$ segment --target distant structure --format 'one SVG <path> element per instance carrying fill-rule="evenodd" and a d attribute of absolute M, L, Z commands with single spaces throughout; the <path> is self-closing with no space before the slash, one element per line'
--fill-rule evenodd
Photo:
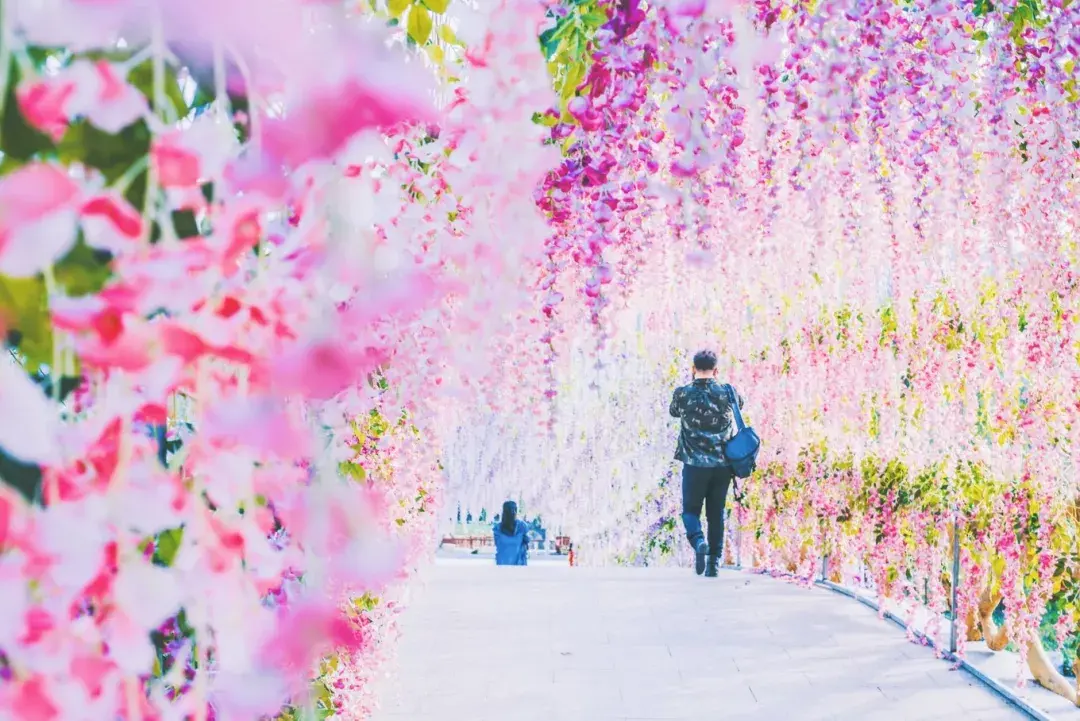
<path fill-rule="evenodd" d="M 498 512 L 489 518 L 486 508 L 480 508 L 474 523 L 471 509 L 464 509 L 458 504 L 454 526 L 442 540 L 443 544 L 473 548 L 491 545 L 491 537 L 492 525 L 500 522 L 501 516 Z M 523 513 L 519 518 L 528 525 L 527 534 L 531 548 L 535 550 L 547 550 L 547 531 L 540 516 L 530 519 Z"/>

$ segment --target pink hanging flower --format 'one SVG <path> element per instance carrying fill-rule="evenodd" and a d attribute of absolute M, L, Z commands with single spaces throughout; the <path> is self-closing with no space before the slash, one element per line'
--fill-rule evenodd
<path fill-rule="evenodd" d="M 295 346 L 281 355 L 271 363 L 271 376 L 275 386 L 284 394 L 296 393 L 312 399 L 326 400 L 363 381 L 369 373 L 389 360 L 389 353 L 384 349 L 372 346 L 356 351 L 339 341 L 319 341 Z"/>
<path fill-rule="evenodd" d="M 45 678 L 41 676 L 35 676 L 23 681 L 8 685 L 0 693 L 0 707 L 5 707 L 10 709 L 14 715 L 13 721 L 55 721 L 59 719 L 59 708 L 53 702 L 48 691 Z"/>
<path fill-rule="evenodd" d="M 157 179 L 162 188 L 189 188 L 199 184 L 201 177 L 201 166 L 198 154 L 182 144 L 179 131 L 170 135 L 156 137 L 151 147 L 150 155 Z"/>
<path fill-rule="evenodd" d="M 85 116 L 92 125 L 110 134 L 115 134 L 149 114 L 149 107 L 145 96 L 118 74 L 115 66 L 105 60 L 79 60 L 62 72 L 61 77 L 72 83 L 77 90 L 69 99 L 66 110 L 69 117 Z"/>
<path fill-rule="evenodd" d="M 104 193 L 88 199 L 81 208 L 82 225 L 85 241 L 92 247 L 108 251 L 115 255 L 134 250 L 143 233 L 143 225 L 141 216 L 123 197 L 115 193 Z"/>
<path fill-rule="evenodd" d="M 76 204 L 80 193 L 79 185 L 59 168 L 53 165 L 33 163 L 3 177 L 0 181 L 0 272 L 19 277 L 35 275 L 64 256 L 73 247 L 76 238 L 77 212 Z"/>
<path fill-rule="evenodd" d="M 71 79 L 50 77 L 36 80 L 27 80 L 20 84 L 16 92 L 16 97 L 20 111 L 28 124 L 48 136 L 55 142 L 59 142 L 67 131 L 69 119 L 67 107 L 76 90 L 76 85 Z"/>
<path fill-rule="evenodd" d="M 330 159 L 339 153 L 354 136 L 368 130 L 388 129 L 404 122 L 426 122 L 432 120 L 430 104 L 404 83 L 388 84 L 372 82 L 373 75 L 349 76 L 336 84 L 314 84 L 295 100 L 295 109 L 286 119 L 269 119 L 264 126 L 263 147 L 267 158 L 280 165 L 295 169 L 310 161 Z"/>
<path fill-rule="evenodd" d="M 32 463 L 51 463 L 59 459 L 59 449 L 57 445 L 58 409 L 44 394 L 41 388 L 32 382 L 23 369 L 9 357 L 0 359 L 0 448 L 13 457 Z"/>

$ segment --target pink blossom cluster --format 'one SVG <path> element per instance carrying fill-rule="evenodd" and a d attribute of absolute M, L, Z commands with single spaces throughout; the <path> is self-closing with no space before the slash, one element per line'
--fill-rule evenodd
<path fill-rule="evenodd" d="M 629 2 L 595 2 L 607 19 L 583 52 L 588 68 L 573 96 L 545 116 L 565 158 L 536 195 L 553 222 L 536 298 L 544 317 L 553 458 L 517 457 L 508 465 L 537 474 L 536 489 L 562 489 L 581 504 L 552 499 L 572 518 L 597 562 L 684 554 L 676 525 L 678 481 L 654 454 L 670 454 L 660 423 L 628 412 L 638 395 L 650 396 L 662 422 L 670 386 L 685 379 L 688 353 L 709 344 L 726 357 L 721 371 L 748 394 L 748 416 L 766 441 L 760 470 L 735 514 L 744 530 L 743 562 L 808 576 L 827 552 L 883 592 L 945 611 L 949 533 L 957 521 L 968 564 L 961 580 L 961 617 L 987 592 L 1005 603 L 1009 637 L 1023 653 L 1052 598 L 1076 629 L 1075 478 L 1077 340 L 1075 163 L 1079 149 L 1076 6 L 1054 2 L 1002 7 L 986 3 L 875 2 Z M 660 382 L 675 357 L 677 370 Z"/>
<path fill-rule="evenodd" d="M 429 551 L 440 494 L 439 442 L 454 404 L 486 394 L 502 360 L 497 334 L 530 308 L 522 274 L 536 263 L 546 227 L 530 193 L 551 161 L 537 128 L 516 108 L 550 103 L 551 91 L 541 55 L 522 51 L 522 39 L 536 40 L 542 9 L 532 2 L 503 1 L 480 16 L 459 18 L 459 34 L 476 36 L 463 71 L 470 79 L 441 107 L 420 61 L 351 7 L 297 0 L 168 3 L 17 0 L 3 5 L 0 59 L 4 166 L 0 181 L 0 319 L 11 350 L 0 364 L 0 451 L 25 485 L 0 483 L 0 715 L 21 721 L 96 719 L 258 719 L 312 707 L 347 718 L 364 718 L 374 705 L 369 683 L 389 654 L 403 581 Z"/>

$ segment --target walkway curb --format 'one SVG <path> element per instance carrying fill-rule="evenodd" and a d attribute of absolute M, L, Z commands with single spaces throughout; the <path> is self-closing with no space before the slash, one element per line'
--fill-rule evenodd
<path fill-rule="evenodd" d="M 931 638 L 916 629 L 911 628 L 893 613 L 885 610 L 884 617 L 906 632 L 910 632 L 922 641 L 942 654 L 943 659 L 956 664 L 974 678 L 987 687 L 1009 704 L 1036 721 L 1054 721 L 1053 717 L 1033 706 L 999 681 L 987 675 L 971 664 L 942 648 Z M 853 590 L 827 580 L 816 580 L 815 585 L 853 599 L 879 613 L 883 613 L 880 605 L 874 601 L 857 593 Z"/>

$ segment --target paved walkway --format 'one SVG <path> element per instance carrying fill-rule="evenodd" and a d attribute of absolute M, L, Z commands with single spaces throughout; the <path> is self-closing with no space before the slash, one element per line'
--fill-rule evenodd
<path fill-rule="evenodd" d="M 770 578 L 724 571 L 718 579 L 697 578 L 687 569 L 595 569 L 546 566 L 511 568 L 465 562 L 431 567 L 404 618 L 398 668 L 384 693 L 384 708 L 374 721 L 616 721 L 626 719 L 813 721 L 826 719 L 900 721 L 907 719 L 999 720 L 1025 718 L 961 671 L 953 671 L 930 650 L 908 642 L 903 634 L 861 605 L 824 590 L 807 590 Z"/>

